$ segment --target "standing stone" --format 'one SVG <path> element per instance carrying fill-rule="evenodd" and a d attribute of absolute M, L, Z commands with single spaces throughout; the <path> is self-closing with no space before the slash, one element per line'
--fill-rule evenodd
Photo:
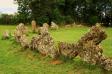
<path fill-rule="evenodd" d="M 25 27 L 23 23 L 20 23 L 16 28 L 15 33 L 14 31 L 14 36 L 16 40 L 16 42 L 20 42 L 20 39 L 22 35 L 26 35 L 28 31 L 27 28 L 28 27 Z"/>
<path fill-rule="evenodd" d="M 79 53 L 77 50 L 73 50 L 76 49 L 75 44 L 72 43 L 60 42 L 59 41 L 58 46 L 60 55 L 64 55 L 63 56 L 71 58 L 71 59 L 76 57 Z"/>
<path fill-rule="evenodd" d="M 4 40 L 9 39 L 10 36 L 8 31 L 5 31 L 3 34 L 2 39 Z"/>
<path fill-rule="evenodd" d="M 29 42 L 27 37 L 25 36 L 27 35 L 22 35 L 20 38 L 20 43 L 22 47 L 22 48 L 26 49 L 24 48 L 29 48 Z"/>
<path fill-rule="evenodd" d="M 49 27 L 49 26 L 46 22 L 45 24 L 44 22 L 43 27 L 48 29 Z"/>
<path fill-rule="evenodd" d="M 52 22 L 51 23 L 51 29 L 54 30 L 58 30 L 59 28 L 59 27 L 56 23 Z"/>
<path fill-rule="evenodd" d="M 46 33 L 47 32 L 48 34 L 48 30 L 49 26 L 46 22 L 45 24 L 44 22 L 43 27 L 39 27 L 38 30 L 38 34 Z"/>
<path fill-rule="evenodd" d="M 48 28 L 44 27 L 39 27 L 38 29 L 38 33 L 39 35 L 45 33 L 49 32 L 48 31 Z"/>
<path fill-rule="evenodd" d="M 95 25 L 99 27 L 101 27 L 101 23 L 96 23 Z"/>
<path fill-rule="evenodd" d="M 60 43 L 58 44 L 60 52 L 61 52 L 61 55 L 66 55 L 70 57 L 77 57 L 75 56 L 74 56 L 76 53 L 73 52 L 78 52 L 77 55 L 80 56 L 80 57 L 82 60 L 87 62 L 88 63 L 96 65 L 96 64 L 99 65 L 106 70 L 111 71 L 112 71 L 112 59 L 108 58 L 103 55 L 103 50 L 99 44 L 105 39 L 106 39 L 107 35 L 106 35 L 104 30 L 102 30 L 100 26 L 93 26 L 88 33 L 87 33 L 82 37 L 81 38 L 76 44 L 74 43 L 70 44 L 66 43 Z M 71 54 L 75 54 L 73 55 Z"/>
<path fill-rule="evenodd" d="M 71 25 L 65 25 L 65 28 L 71 28 L 73 26 Z"/>
<path fill-rule="evenodd" d="M 30 44 L 32 49 L 34 50 L 38 50 L 41 54 L 52 56 L 50 57 L 55 58 L 56 54 L 56 52 L 55 54 L 56 49 L 53 39 L 50 35 L 48 31 L 49 30 L 44 27 L 41 27 L 40 31 L 40 35 L 36 36 L 38 37 L 33 37 Z"/>
<path fill-rule="evenodd" d="M 30 48 L 33 50 L 38 50 L 38 42 L 37 44 L 38 35 L 37 37 L 33 37 L 30 44 Z"/>
<path fill-rule="evenodd" d="M 82 37 L 81 38 L 77 43 L 76 45 L 78 49 L 79 47 L 79 53 L 80 51 L 79 55 L 83 60 L 89 63 L 96 64 L 97 63 L 99 58 L 101 57 L 99 56 L 102 56 L 103 51 L 99 44 L 102 42 L 100 41 L 104 41 L 102 40 L 106 39 L 107 35 L 105 34 L 104 30 L 103 30 L 98 26 L 93 26 L 88 33 L 87 33 Z"/>
<path fill-rule="evenodd" d="M 98 64 L 103 68 L 108 71 L 112 71 L 112 59 L 109 58 L 104 56 L 103 54 L 99 59 L 99 60 Z"/>
<path fill-rule="evenodd" d="M 26 34 L 28 31 L 26 26 L 22 23 L 20 23 L 16 28 L 16 30 L 21 32 L 21 34 Z"/>
<path fill-rule="evenodd" d="M 34 20 L 33 19 L 31 23 L 32 27 L 32 31 L 35 32 L 36 32 L 37 26 L 36 25 L 36 21 Z"/>

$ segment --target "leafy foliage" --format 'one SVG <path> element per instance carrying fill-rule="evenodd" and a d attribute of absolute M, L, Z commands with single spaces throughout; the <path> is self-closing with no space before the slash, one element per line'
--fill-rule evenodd
<path fill-rule="evenodd" d="M 67 24 L 75 22 L 78 23 L 85 23 L 93 25 L 94 24 L 98 22 L 101 23 L 105 23 L 102 25 L 107 26 L 112 26 L 112 1 L 110 0 L 43 0 L 45 1 L 41 0 L 14 0 L 17 5 L 18 3 L 18 13 L 19 13 L 17 18 L 16 19 L 20 22 L 29 23 L 29 21 L 34 20 L 36 20 L 38 24 L 42 25 L 40 24 L 47 22 L 50 26 L 51 22 L 51 21 L 55 21 L 55 22 L 60 24 L 61 23 Z"/>

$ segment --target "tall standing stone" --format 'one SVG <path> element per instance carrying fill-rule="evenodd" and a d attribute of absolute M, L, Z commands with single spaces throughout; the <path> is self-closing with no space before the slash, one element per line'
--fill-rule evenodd
<path fill-rule="evenodd" d="M 32 31 L 35 32 L 36 32 L 37 28 L 36 21 L 34 20 L 33 19 L 31 23 L 32 27 Z"/>

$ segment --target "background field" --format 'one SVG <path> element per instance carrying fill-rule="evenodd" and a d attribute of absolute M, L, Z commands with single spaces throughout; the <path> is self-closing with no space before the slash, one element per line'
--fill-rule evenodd
<path fill-rule="evenodd" d="M 2 34 L 5 30 L 8 30 L 13 33 L 14 30 L 16 26 L 6 26 L 0 25 L 0 74 L 112 74 L 112 72 L 109 72 L 105 71 L 97 66 L 94 66 L 86 63 L 82 61 L 80 60 L 82 59 L 77 58 L 73 60 L 69 60 L 62 64 L 58 65 L 52 65 L 50 62 L 52 59 L 48 57 L 43 57 L 37 53 L 29 50 L 21 51 L 21 46 L 15 43 L 14 42 L 12 37 L 10 40 L 1 40 Z M 50 32 L 52 36 L 56 42 L 61 41 L 72 42 L 76 42 L 82 36 L 87 32 L 88 32 L 89 27 L 75 27 L 73 28 L 66 29 L 62 28 L 58 29 L 60 30 L 54 31 L 50 31 Z M 108 36 L 108 38 L 101 43 L 101 44 L 104 49 L 104 54 L 107 56 L 112 57 L 112 28 L 104 28 Z M 34 35 L 35 34 L 29 33 L 29 35 L 30 37 Z M 29 27 L 30 31 L 32 30 Z"/>

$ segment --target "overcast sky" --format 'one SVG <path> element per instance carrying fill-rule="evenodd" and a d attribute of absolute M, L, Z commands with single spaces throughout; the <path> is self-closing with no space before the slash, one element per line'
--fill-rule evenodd
<path fill-rule="evenodd" d="M 15 2 L 12 0 L 0 0 L 0 12 L 5 13 L 12 14 L 16 12 L 17 12 L 17 5 L 13 3 Z"/>

